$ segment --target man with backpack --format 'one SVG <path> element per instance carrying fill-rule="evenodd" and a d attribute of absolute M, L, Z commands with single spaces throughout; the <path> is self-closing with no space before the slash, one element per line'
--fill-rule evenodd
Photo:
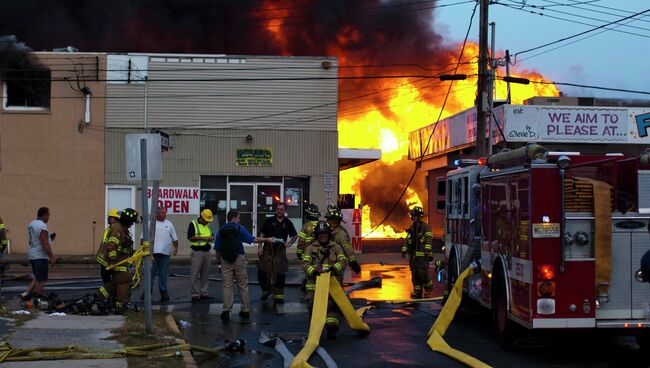
<path fill-rule="evenodd" d="M 224 322 L 228 322 L 230 318 L 230 314 L 233 304 L 233 276 L 236 278 L 238 291 L 241 304 L 240 317 L 246 319 L 250 318 L 250 302 L 246 261 L 243 243 L 272 242 L 272 238 L 253 237 L 249 231 L 240 224 L 240 214 L 237 210 L 232 210 L 227 213 L 227 222 L 218 232 L 215 239 L 216 262 L 221 265 L 221 269 L 223 282 L 223 308 L 220 319 Z"/>

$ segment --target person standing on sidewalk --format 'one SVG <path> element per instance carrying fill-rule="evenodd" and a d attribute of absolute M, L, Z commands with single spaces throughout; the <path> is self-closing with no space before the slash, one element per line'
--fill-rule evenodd
<path fill-rule="evenodd" d="M 44 286 L 48 279 L 49 264 L 53 265 L 55 260 L 50 243 L 50 236 L 47 225 L 50 217 L 50 213 L 48 207 L 40 207 L 37 212 L 37 218 L 30 223 L 28 227 L 28 236 L 29 242 L 28 257 L 31 264 L 34 277 L 28 289 L 21 296 L 25 297 L 30 294 L 42 295 Z"/>
<path fill-rule="evenodd" d="M 102 242 L 106 241 L 111 226 L 119 221 L 120 215 L 120 210 L 113 208 L 108 210 L 107 216 L 107 220 L 108 226 L 105 230 L 103 235 Z M 104 284 L 111 282 L 110 274 L 111 273 L 107 271 L 105 266 L 100 264 L 100 273 L 102 280 Z"/>
<path fill-rule="evenodd" d="M 208 294 L 209 278 L 210 253 L 212 247 L 211 243 L 215 238 L 211 229 L 210 224 L 213 220 L 213 212 L 209 209 L 204 209 L 196 220 L 190 222 L 187 232 L 187 237 L 190 242 L 192 251 L 191 257 L 190 293 L 193 302 L 201 300 L 210 300 L 214 298 Z M 200 279 L 200 283 L 197 288 L 197 279 Z"/>
<path fill-rule="evenodd" d="M 238 211 L 234 210 L 230 210 L 227 214 L 227 223 L 218 231 L 215 242 L 214 248 L 216 252 L 216 263 L 221 265 L 221 269 L 223 282 L 223 309 L 221 315 L 221 319 L 225 324 L 229 321 L 233 303 L 233 277 L 236 279 L 241 307 L 239 314 L 241 318 L 248 319 L 250 316 L 250 299 L 248 287 L 248 278 L 245 254 L 243 243 L 272 242 L 271 238 L 256 237 L 252 236 L 248 230 L 240 224 L 240 215 Z"/>
<path fill-rule="evenodd" d="M 118 222 L 110 226 L 106 239 L 101 244 L 97 253 L 96 258 L 99 264 L 108 267 L 116 264 L 130 257 L 133 253 L 133 247 L 134 243 L 129 228 L 138 221 L 139 216 L 136 210 L 127 208 L 120 212 L 120 218 Z M 115 299 L 115 307 L 117 312 L 122 313 L 129 302 L 130 296 L 129 292 L 132 276 L 131 272 L 126 264 L 122 264 L 114 267 L 108 270 L 110 274 L 110 282 L 105 284 L 99 288 L 99 297 L 108 300 L 112 297 Z"/>
<path fill-rule="evenodd" d="M 159 280 L 159 289 L 161 298 L 161 302 L 165 302 L 169 300 L 168 288 L 167 285 L 168 271 L 171 255 L 176 256 L 178 251 L 178 240 L 174 225 L 170 221 L 166 219 L 166 215 L 167 211 L 165 207 L 158 206 L 157 210 L 155 234 L 153 242 L 153 253 L 154 261 L 152 269 L 152 281 L 157 272 Z M 152 287 L 153 290 L 153 282 Z"/>
<path fill-rule="evenodd" d="M 297 233 L 292 221 L 285 217 L 286 211 L 286 206 L 283 202 L 276 205 L 276 215 L 266 219 L 261 230 L 261 236 L 273 238 L 274 241 L 258 245 L 259 267 L 258 279 L 263 292 L 261 299 L 266 300 L 271 293 L 275 303 L 284 303 L 284 288 L 288 266 L 288 259 L 286 253 L 286 248 L 291 247 L 297 238 Z"/>
<path fill-rule="evenodd" d="M 413 223 L 407 231 L 406 242 L 401 250 L 402 258 L 409 256 L 409 266 L 412 277 L 413 291 L 411 294 L 411 299 L 419 299 L 423 297 L 427 297 L 432 292 L 433 284 L 429 272 L 429 262 L 433 260 L 432 245 L 432 233 L 430 225 L 423 221 L 424 211 L 422 207 L 416 206 L 409 212 Z"/>

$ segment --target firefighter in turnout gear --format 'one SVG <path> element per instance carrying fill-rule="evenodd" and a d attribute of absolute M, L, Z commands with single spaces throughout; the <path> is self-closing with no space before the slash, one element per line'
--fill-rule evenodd
<path fill-rule="evenodd" d="M 322 273 L 330 272 L 331 276 L 335 277 L 342 284 L 343 274 L 346 264 L 346 256 L 341 246 L 334 242 L 330 226 L 324 220 L 317 223 L 314 233 L 315 241 L 306 248 L 302 260 L 302 266 L 307 276 L 306 287 L 307 293 L 306 298 L 310 305 L 310 314 L 313 307 L 313 300 L 316 288 L 316 277 Z M 335 340 L 339 325 L 340 311 L 334 302 L 330 300 L 328 307 L 326 322 L 327 333 L 327 337 Z"/>
<path fill-rule="evenodd" d="M 422 207 L 416 206 L 409 212 L 413 223 L 407 231 L 406 243 L 401 250 L 403 259 L 408 254 L 413 287 L 413 291 L 410 296 L 414 299 L 418 299 L 423 297 L 423 289 L 425 294 L 429 294 L 432 290 L 433 283 L 429 274 L 429 262 L 433 260 L 432 245 L 432 233 L 430 225 L 423 221 L 424 211 Z"/>
<path fill-rule="evenodd" d="M 319 221 L 320 213 L 318 206 L 314 204 L 307 205 L 305 212 L 306 221 L 303 225 L 299 233 L 298 238 L 297 252 L 296 253 L 299 260 L 301 260 L 304 253 L 305 248 L 311 244 L 314 240 L 313 233 L 318 222 Z"/>
<path fill-rule="evenodd" d="M 133 253 L 133 241 L 129 229 L 139 218 L 138 214 L 134 209 L 128 208 L 121 211 L 119 221 L 110 226 L 105 239 L 101 244 L 97 253 L 96 258 L 99 264 L 105 267 L 115 264 L 130 257 Z M 105 299 L 115 298 L 116 311 L 122 311 L 129 300 L 129 289 L 132 276 L 127 265 L 120 265 L 108 271 L 111 277 L 110 282 L 103 285 L 99 290 L 99 297 Z"/>
<path fill-rule="evenodd" d="M 361 272 L 361 267 L 356 259 L 351 242 L 349 233 L 340 225 L 343 220 L 342 212 L 336 207 L 330 206 L 325 217 L 332 230 L 332 239 L 341 246 L 345 253 L 348 262 L 353 271 L 358 274 Z"/>

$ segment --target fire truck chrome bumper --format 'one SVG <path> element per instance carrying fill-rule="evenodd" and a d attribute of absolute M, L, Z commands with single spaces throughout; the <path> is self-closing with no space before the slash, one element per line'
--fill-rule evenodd
<path fill-rule="evenodd" d="M 629 328 L 650 328 L 650 321 L 646 320 L 619 320 L 615 321 L 599 321 L 595 324 L 597 328 L 618 328 L 622 329 Z"/>
<path fill-rule="evenodd" d="M 533 328 L 538 328 L 542 329 L 547 328 L 592 328 L 596 326 L 596 322 L 594 318 L 542 318 L 538 319 L 533 319 Z"/>

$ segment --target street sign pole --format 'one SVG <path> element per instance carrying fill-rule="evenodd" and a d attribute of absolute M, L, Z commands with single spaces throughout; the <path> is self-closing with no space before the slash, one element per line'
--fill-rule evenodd
<path fill-rule="evenodd" d="M 141 189 L 143 225 L 142 235 L 143 237 L 143 242 L 148 242 L 150 238 L 149 235 L 148 210 L 147 187 L 147 143 L 146 139 L 140 139 L 140 146 L 141 170 Z M 151 256 L 144 256 L 144 298 L 145 320 L 145 329 L 147 334 L 152 334 L 152 317 L 151 294 Z"/>

